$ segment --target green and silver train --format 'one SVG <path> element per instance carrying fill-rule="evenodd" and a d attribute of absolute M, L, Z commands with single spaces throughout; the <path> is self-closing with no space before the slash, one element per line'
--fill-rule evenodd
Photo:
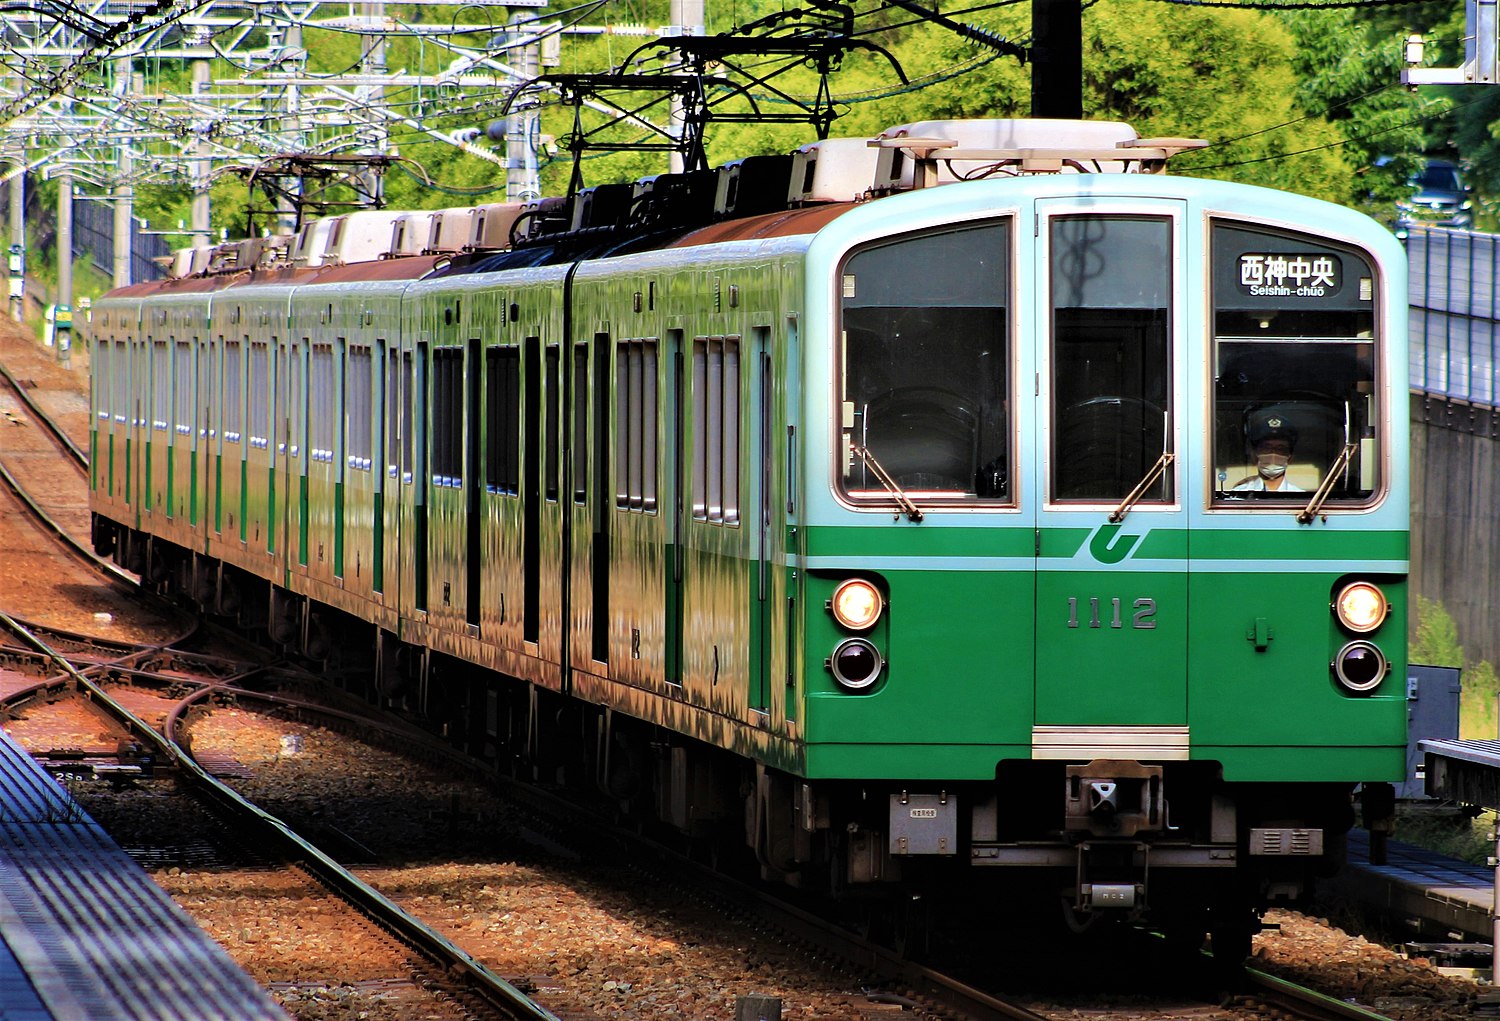
<path fill-rule="evenodd" d="M 1390 232 L 1359 213 L 1296 195 L 1156 172 L 1187 140 L 1140 140 L 1122 124 L 931 122 L 685 175 L 592 189 L 566 199 L 415 215 L 360 213 L 309 225 L 275 257 L 275 239 L 186 254 L 174 278 L 115 290 L 95 306 L 92 477 L 95 544 L 154 585 L 268 634 L 384 704 L 406 710 L 498 768 L 586 779 L 625 811 L 752 852 L 765 876 L 858 896 L 959 889 L 972 898 L 1039 894 L 1077 920 L 1124 915 L 1214 936 L 1220 953 L 1243 955 L 1264 907 L 1297 900 L 1342 858 L 1358 795 L 1370 827 L 1383 830 L 1406 754 L 1405 654 L 1408 553 L 1405 258 Z M 373 258 L 338 240 L 391 233 Z M 442 247 L 455 218 L 469 223 L 463 242 Z"/>

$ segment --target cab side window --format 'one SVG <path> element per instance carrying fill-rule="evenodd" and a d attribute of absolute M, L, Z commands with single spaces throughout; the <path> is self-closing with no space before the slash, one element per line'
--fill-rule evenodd
<path fill-rule="evenodd" d="M 1380 487 L 1378 383 L 1382 369 L 1378 364 L 1372 264 L 1365 256 L 1318 239 L 1219 222 L 1212 232 L 1214 323 L 1213 491 L 1219 505 L 1306 502 L 1326 481 L 1329 504 L 1370 502 Z"/>
<path fill-rule="evenodd" d="M 903 490 L 923 493 L 929 501 L 1012 501 L 1010 466 L 1013 430 L 1010 422 L 1009 269 L 1010 222 L 1002 221 L 973 227 L 908 236 L 859 249 L 845 261 L 840 273 L 842 341 L 838 363 L 843 490 L 853 500 L 886 503 L 891 499 L 876 464 Z"/>

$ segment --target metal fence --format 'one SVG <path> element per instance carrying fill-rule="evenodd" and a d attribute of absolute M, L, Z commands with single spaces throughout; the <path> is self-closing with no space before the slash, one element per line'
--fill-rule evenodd
<path fill-rule="evenodd" d="M 1500 297 L 1495 286 L 1500 277 L 1500 235 L 1433 227 L 1412 227 L 1406 241 L 1410 264 L 1409 290 L 1411 347 L 1410 352 L 1411 388 L 1477 404 L 1498 405 L 1496 370 L 1500 357 Z"/>
<path fill-rule="evenodd" d="M 75 255 L 87 255 L 96 267 L 108 276 L 113 275 L 114 241 L 114 203 L 103 201 L 75 201 L 73 205 L 73 247 Z M 132 217 L 131 261 L 130 274 L 131 282 L 153 281 L 165 275 L 164 269 L 152 260 L 157 257 L 171 255 L 171 248 L 162 236 L 139 234 L 143 221 Z"/>

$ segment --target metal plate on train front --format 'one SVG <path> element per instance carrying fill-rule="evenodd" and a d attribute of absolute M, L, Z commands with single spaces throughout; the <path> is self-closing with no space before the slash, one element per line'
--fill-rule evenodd
<path fill-rule="evenodd" d="M 957 799 L 950 795 L 904 794 L 890 795 L 890 853 L 898 855 L 951 855 L 956 853 L 957 845 L 956 839 L 958 810 Z"/>

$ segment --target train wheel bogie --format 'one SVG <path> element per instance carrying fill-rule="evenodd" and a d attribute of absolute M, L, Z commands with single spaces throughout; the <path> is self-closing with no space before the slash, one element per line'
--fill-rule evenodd
<path fill-rule="evenodd" d="M 273 587 L 269 589 L 269 597 L 267 613 L 267 633 L 271 641 L 284 649 L 294 648 L 299 639 L 302 626 L 303 600 L 298 597 L 279 588 Z"/>
<path fill-rule="evenodd" d="M 91 520 L 91 542 L 95 553 L 102 557 L 112 557 L 116 554 L 117 542 L 117 527 L 115 523 L 95 513 Z"/>

